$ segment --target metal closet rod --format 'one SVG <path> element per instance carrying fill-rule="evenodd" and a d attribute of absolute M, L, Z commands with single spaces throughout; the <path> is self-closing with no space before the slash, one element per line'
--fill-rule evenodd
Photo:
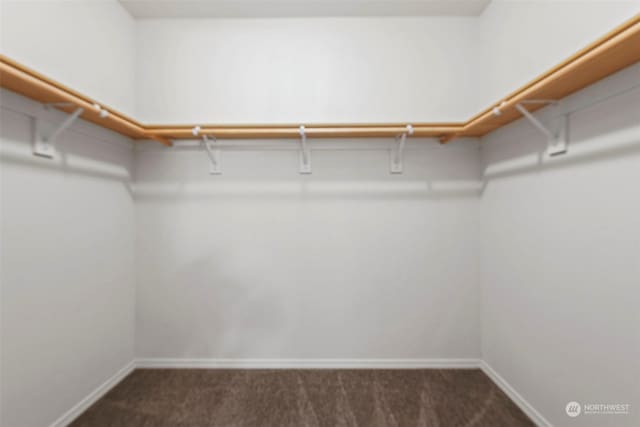
<path fill-rule="evenodd" d="M 303 125 L 306 136 L 316 138 L 381 138 L 396 137 L 405 133 L 408 125 L 412 127 L 411 137 L 434 137 L 447 140 L 448 136 L 462 131 L 465 127 L 465 123 L 449 123 L 447 124 L 359 124 L 347 125 L 335 124 Z M 186 139 L 197 138 L 204 136 L 214 137 L 222 139 L 296 139 L 300 137 L 300 125 L 289 125 L 243 125 L 203 126 L 193 125 L 170 127 L 146 127 L 149 132 L 164 138 Z M 591 100 L 571 109 L 563 111 L 564 114 L 572 114 L 589 108 L 613 98 L 629 93 L 640 88 L 640 82 L 630 86 Z M 554 100 L 534 100 L 522 100 L 523 104 L 538 104 L 542 106 L 558 102 Z M 501 115 L 501 105 L 493 109 L 494 115 Z M 193 130 L 197 128 L 197 135 Z"/>
<path fill-rule="evenodd" d="M 438 137 L 443 144 L 454 138 L 466 136 L 476 137 L 484 135 L 522 117 L 515 105 L 533 99 L 561 99 L 615 72 L 640 61 L 640 13 L 587 46 L 529 83 L 520 88 L 496 104 L 463 123 L 413 123 L 413 137 Z M 304 124 L 305 136 L 312 138 L 356 138 L 397 137 L 405 133 L 407 124 Z M 262 126 L 256 125 L 221 126 L 204 124 L 199 126 L 201 134 L 222 139 L 254 139 L 285 138 L 296 139 L 300 137 L 300 124 Z M 163 138 L 186 139 L 193 137 L 192 131 L 197 125 L 150 125 L 146 127 L 147 131 Z M 531 106 L 531 111 L 541 108 L 544 104 Z"/>
<path fill-rule="evenodd" d="M 269 139 L 300 139 L 300 126 L 292 125 L 271 125 L 267 126 L 251 125 L 244 125 L 236 127 L 228 126 L 195 126 L 190 128 L 184 127 L 168 129 L 159 129 L 155 132 L 160 135 L 164 133 L 172 135 L 180 135 L 182 140 L 181 147 L 199 147 L 199 143 L 193 143 L 194 140 L 199 140 L 203 137 L 213 137 L 225 140 L 234 139 L 265 139 L 265 134 L 274 137 Z M 443 125 L 439 127 L 432 125 L 394 125 L 389 124 L 376 127 L 372 125 L 366 127 L 362 125 L 326 125 L 304 126 L 304 135 L 328 139 L 337 135 L 341 137 L 362 137 L 366 132 L 366 136 L 395 137 L 407 133 L 407 126 L 411 127 L 410 136 L 434 137 L 443 132 L 462 127 L 462 125 Z M 561 114 L 572 114 L 588 109 L 611 99 L 628 94 L 640 88 L 640 82 L 624 88 L 608 93 L 567 109 L 561 109 Z M 234 148 L 258 147 L 272 149 L 297 150 L 297 146 L 287 142 L 272 144 L 248 141 L 226 142 L 217 141 L 217 148 Z M 524 100 L 523 104 L 542 105 L 557 104 L 556 100 Z M 326 147 L 322 145 L 315 145 L 314 150 L 320 149 L 337 150 L 339 146 Z M 379 141 L 384 143 L 384 148 L 388 148 L 390 141 Z M 362 149 L 367 150 L 373 149 L 368 145 L 362 145 Z M 355 146 L 350 146 L 346 149 L 352 150 Z M 374 147 L 380 149 L 382 145 Z"/>
<path fill-rule="evenodd" d="M 640 61 L 640 13 L 570 57 L 464 123 L 412 123 L 414 131 L 412 137 L 437 137 L 444 143 L 459 136 L 476 137 L 484 135 L 522 117 L 515 105 L 534 99 L 559 100 L 622 69 Z M 80 117 L 134 139 L 153 139 L 167 146 L 172 145 L 171 139 L 193 139 L 192 128 L 197 125 L 145 125 L 74 90 L 50 79 L 0 54 L 0 86 L 46 104 L 69 104 L 58 108 L 71 114 L 79 108 L 83 109 Z M 370 124 L 305 124 L 305 135 L 311 138 L 371 138 L 398 137 L 405 132 L 407 123 L 374 123 Z M 226 139 L 260 139 L 279 138 L 296 139 L 300 137 L 300 124 L 283 125 L 201 125 L 202 135 Z M 530 106 L 529 112 L 541 108 L 544 104 Z"/>
<path fill-rule="evenodd" d="M 263 139 L 277 138 L 296 139 L 300 137 L 300 125 L 286 124 L 288 125 L 247 125 L 201 126 L 193 125 L 174 127 L 147 126 L 147 131 L 161 137 L 166 138 L 186 139 L 194 137 L 193 129 L 198 128 L 200 135 L 214 136 L 221 139 L 247 139 L 258 138 Z M 307 137 L 316 138 L 358 138 L 395 137 L 406 132 L 408 123 L 398 124 L 359 124 L 355 125 L 347 124 L 304 124 L 305 133 Z M 463 128 L 463 123 L 449 123 L 445 124 L 412 124 L 414 137 L 440 137 L 447 134 L 459 131 Z"/>

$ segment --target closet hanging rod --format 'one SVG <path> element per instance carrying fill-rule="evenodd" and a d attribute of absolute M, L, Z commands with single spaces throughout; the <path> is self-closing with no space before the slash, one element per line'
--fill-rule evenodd
<path fill-rule="evenodd" d="M 463 123 L 413 123 L 416 137 L 438 137 L 443 144 L 457 137 L 480 137 L 522 117 L 515 105 L 531 99 L 561 99 L 613 73 L 640 61 L 640 13 L 545 73 L 470 119 Z M 82 118 L 135 139 L 153 139 L 165 145 L 171 145 L 171 139 L 191 139 L 193 125 L 146 125 L 103 105 L 0 54 L 0 86 L 43 103 L 69 103 L 58 108 L 69 113 L 79 108 L 84 108 Z M 306 134 L 311 138 L 384 138 L 397 136 L 405 130 L 406 123 L 366 124 L 305 124 Z M 277 138 L 298 139 L 300 124 L 287 125 L 201 125 L 203 134 L 223 139 L 262 139 Z M 540 104 L 529 107 L 532 112 L 544 105 Z"/>
<path fill-rule="evenodd" d="M 407 123 L 399 124 L 360 124 L 356 125 L 344 124 L 304 124 L 305 135 L 310 138 L 380 138 L 395 137 L 405 132 Z M 227 125 L 221 126 L 199 125 L 201 135 L 214 136 L 221 139 L 270 139 L 274 138 L 289 139 L 300 139 L 300 125 L 288 124 L 286 125 L 243 125 L 233 126 Z M 413 137 L 440 137 L 446 134 L 462 130 L 463 124 L 413 124 Z M 186 139 L 193 138 L 192 129 L 196 126 L 190 125 L 176 127 L 148 127 L 149 131 L 158 136 L 173 139 Z"/>
<path fill-rule="evenodd" d="M 614 29 L 607 34 L 576 53 L 556 66 L 470 119 L 465 125 L 461 132 L 445 136 L 442 140 L 443 144 L 459 136 L 480 137 L 513 121 L 523 117 L 515 107 L 519 103 L 531 99 L 548 99 L 559 100 L 616 72 L 640 61 L 640 13 Z M 529 111 L 533 112 L 543 107 L 544 104 L 530 106 Z M 501 114 L 496 114 L 497 109 Z"/>
<path fill-rule="evenodd" d="M 149 133 L 143 125 L 115 110 L 105 106 L 98 102 L 42 75 L 10 59 L 4 55 L 0 55 L 0 85 L 3 87 L 43 103 L 51 105 L 60 110 L 71 113 L 79 108 L 83 109 L 81 117 L 86 120 L 134 139 L 152 139 L 168 146 L 172 144 L 169 140 Z"/>

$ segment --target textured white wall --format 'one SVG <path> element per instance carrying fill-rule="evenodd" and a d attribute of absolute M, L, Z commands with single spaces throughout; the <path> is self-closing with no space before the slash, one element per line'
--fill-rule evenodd
<path fill-rule="evenodd" d="M 345 358 L 358 359 L 387 358 L 476 358 L 479 354 L 477 262 L 478 144 L 472 140 L 444 147 L 435 142 L 411 141 L 407 155 L 404 175 L 390 175 L 388 150 L 357 150 L 375 142 L 337 141 L 332 144 L 352 147 L 349 151 L 313 151 L 313 175 L 299 176 L 297 151 L 224 151 L 222 176 L 209 176 L 206 156 L 202 149 L 159 149 L 142 147 L 137 153 L 136 182 L 138 286 L 137 301 L 137 356 L 145 358 Z"/>
<path fill-rule="evenodd" d="M 640 89 L 571 115 L 570 152 L 564 156 L 540 162 L 538 154 L 545 146 L 544 137 L 526 121 L 520 120 L 482 139 L 482 152 L 486 185 L 481 201 L 482 354 L 484 359 L 555 426 L 640 426 L 640 382 L 640 310 L 640 192 L 637 187 L 640 177 Z M 640 67 L 639 63 L 567 99 L 566 107 L 570 109 L 599 97 L 639 83 Z M 571 401 L 586 403 L 629 403 L 633 414 L 628 416 L 581 415 L 579 419 L 570 419 L 565 413 L 565 405 Z"/>
<path fill-rule="evenodd" d="M 135 78 L 134 64 L 135 54 L 135 22 L 116 0 L 0 0 L 0 49 L 2 53 L 17 61 L 107 105 L 128 114 L 134 114 Z"/>
<path fill-rule="evenodd" d="M 35 157 L 31 153 L 32 122 L 29 116 L 38 113 L 41 106 L 4 90 L 0 95 L 0 203 L 2 248 L 0 281 L 1 285 L 1 425 L 7 427 L 40 427 L 50 424 L 134 358 L 134 212 L 130 181 L 133 155 L 130 140 L 80 121 L 59 137 L 60 156 L 54 160 Z M 42 116 L 56 123 L 65 117 L 57 111 Z"/>

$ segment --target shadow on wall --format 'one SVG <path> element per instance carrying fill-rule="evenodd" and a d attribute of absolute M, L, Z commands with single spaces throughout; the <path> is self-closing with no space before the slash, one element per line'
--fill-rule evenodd
<path fill-rule="evenodd" d="M 202 147 L 178 147 L 161 151 L 156 149 L 139 150 L 137 163 L 136 198 L 141 201 L 168 201 L 180 199 L 198 200 L 244 198 L 253 200 L 270 199 L 347 199 L 351 200 L 384 199 L 444 199 L 477 197 L 479 188 L 479 169 L 477 140 L 468 140 L 443 147 L 435 141 L 417 139 L 410 142 L 411 146 L 404 154 L 404 174 L 390 174 L 389 166 L 391 151 L 388 145 L 376 145 L 372 142 L 337 141 L 333 144 L 344 144 L 340 149 L 333 150 L 318 148 L 312 151 L 312 175 L 298 175 L 298 153 L 295 149 L 283 150 L 269 150 L 257 148 L 253 151 L 231 149 L 222 151 L 222 175 L 208 176 L 208 161 Z M 372 149 L 361 149 L 370 145 Z"/>
<path fill-rule="evenodd" d="M 589 106 L 568 115 L 568 153 L 552 157 L 547 156 L 547 141 L 544 135 L 523 118 L 481 139 L 483 165 L 482 178 L 482 194 L 492 180 L 542 171 L 567 168 L 605 160 L 612 160 L 640 153 L 640 88 L 637 84 L 637 74 L 640 66 L 633 66 L 561 102 L 560 107 L 547 107 L 535 115 L 552 130 L 557 129 L 557 109 L 570 111 L 577 106 Z M 596 102 L 599 96 L 620 90 L 626 87 L 633 87 L 629 91 L 601 102 Z M 596 103 L 590 106 L 590 99 L 594 99 Z"/>
<path fill-rule="evenodd" d="M 213 189 L 210 183 L 180 183 L 167 188 L 167 186 L 148 183 L 138 183 L 135 188 L 135 197 L 137 201 L 151 202 L 156 201 L 177 201 L 181 199 L 198 200 L 220 200 L 243 199 L 259 200 L 298 199 L 313 198 L 314 200 L 329 199 L 365 200 L 370 199 L 395 199 L 399 200 L 414 199 L 422 200 L 426 199 L 433 200 L 478 197 L 481 184 L 477 181 L 472 181 L 460 183 L 442 182 L 405 182 L 399 185 L 386 185 L 382 182 L 370 181 L 358 186 L 350 182 L 338 182 L 331 184 L 309 183 L 301 182 L 297 183 L 262 180 L 258 182 L 244 181 L 217 183 Z"/>
<path fill-rule="evenodd" d="M 3 93 L 0 108 L 0 137 L 2 144 L 0 159 L 3 163 L 30 168 L 35 168 L 44 172 L 53 172 L 65 175 L 75 175 L 104 180 L 119 181 L 133 199 L 133 190 L 131 185 L 133 156 L 131 143 L 125 138 L 85 122 L 78 122 L 58 136 L 56 143 L 56 153 L 53 159 L 36 156 L 32 151 L 32 143 L 34 135 L 35 119 L 29 111 L 41 107 L 30 101 L 20 100 L 16 101 L 17 95 Z M 51 111 L 40 114 L 44 119 L 53 123 L 59 123 L 67 116 L 59 111 Z M 13 102 L 28 106 L 16 109 L 12 108 Z"/>
<path fill-rule="evenodd" d="M 162 297 L 167 299 L 167 303 L 146 305 L 146 316 L 154 325 L 158 322 L 163 324 L 163 339 L 171 342 L 172 349 L 180 351 L 173 357 L 191 357 L 195 355 L 215 355 L 225 358 L 239 357 L 248 354 L 252 348 L 271 348 L 277 341 L 273 331 L 286 331 L 286 308 L 273 289 L 254 286 L 250 288 L 224 274 L 224 264 L 219 257 L 209 255 L 183 266 L 173 274 L 172 286 L 164 288 Z M 247 330 L 251 331 L 252 340 L 248 341 L 240 338 Z"/>

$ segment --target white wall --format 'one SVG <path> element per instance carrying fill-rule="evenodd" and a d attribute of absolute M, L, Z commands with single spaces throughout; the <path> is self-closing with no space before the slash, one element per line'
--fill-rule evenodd
<path fill-rule="evenodd" d="M 640 0 L 602 1 L 559 1 L 555 0 L 515 1 L 494 0 L 480 17 L 217 19 L 173 19 L 142 20 L 137 22 L 136 113 L 142 121 L 177 123 L 407 122 L 463 122 L 562 61 L 640 11 Z"/>
<path fill-rule="evenodd" d="M 493 0 L 480 17 L 219 19 L 133 20 L 116 0 L 68 1 L 0 0 L 0 46 L 2 53 L 113 107 L 147 122 L 186 123 L 379 122 L 462 122 L 561 61 L 640 11 L 640 0 L 574 1 L 545 0 L 527 1 Z"/>
<path fill-rule="evenodd" d="M 0 424 L 9 427 L 48 426 L 134 358 L 134 220 L 133 199 L 129 185 L 132 162 L 131 143 L 126 139 L 80 121 L 60 138 L 61 158 L 53 161 L 34 157 L 31 153 L 31 123 L 26 114 L 43 114 L 39 105 L 8 92 L 2 92 L 0 113 L 2 152 L 0 156 L 2 233 L 2 396 Z M 3 0 L 0 4 L 0 45 L 2 53 L 109 106 L 131 114 L 134 108 L 134 22 L 116 0 L 80 1 L 25 1 Z M 55 112 L 44 116 L 59 122 L 64 118 Z"/>
<path fill-rule="evenodd" d="M 487 186 L 480 201 L 473 182 L 480 176 L 477 143 L 459 141 L 447 146 L 411 140 L 404 175 L 389 176 L 387 150 L 356 150 L 385 142 L 312 142 L 317 147 L 347 144 L 349 151 L 313 151 L 313 176 L 298 176 L 296 151 L 233 151 L 223 153 L 224 176 L 208 177 L 206 157 L 200 149 L 142 146 L 135 161 L 137 176 L 135 210 L 129 185 L 133 165 L 127 141 L 85 124 L 64 136 L 62 162 L 32 158 L 28 118 L 6 106 L 32 111 L 35 105 L 3 92 L 2 122 L 2 424 L 11 427 L 45 426 L 133 358 L 134 262 L 137 258 L 136 356 L 147 358 L 468 358 L 481 356 L 556 425 L 568 424 L 563 408 L 568 400 L 638 404 L 637 291 L 633 288 L 640 276 L 637 175 L 637 92 L 574 116 L 571 154 L 541 166 L 535 163 L 541 137 L 522 120 L 485 138 L 483 153 Z M 493 3 L 481 18 L 163 20 L 134 23 L 115 2 L 12 2 L 2 2 L 2 53 L 128 113 L 135 108 L 138 119 L 156 122 L 245 122 L 462 121 L 628 18 L 636 6 L 631 3 Z M 572 98 L 581 99 L 637 79 L 637 66 Z M 584 425 L 601 425 L 603 418 L 582 418 Z"/>
<path fill-rule="evenodd" d="M 570 152 L 564 156 L 539 162 L 538 153 L 545 146 L 544 137 L 523 119 L 482 139 L 482 153 L 486 186 L 481 201 L 482 354 L 484 359 L 555 426 L 640 426 L 640 335 L 637 330 L 640 325 L 640 192 L 637 187 L 640 177 L 640 89 L 571 115 Z M 590 102 L 597 97 L 638 84 L 639 63 L 567 99 L 567 109 Z M 565 405 L 571 401 L 582 403 L 629 403 L 633 414 L 629 416 L 582 415 L 573 421 L 565 413 Z"/>
<path fill-rule="evenodd" d="M 596 40 L 640 12 L 640 0 L 537 0 L 531 1 L 493 0 L 478 19 L 477 33 L 474 39 L 479 60 L 476 66 L 475 77 L 478 84 L 474 87 L 475 96 L 465 101 L 473 104 L 474 114 L 496 103 L 509 94 Z"/>
<path fill-rule="evenodd" d="M 444 147 L 433 141 L 411 140 L 404 175 L 389 175 L 388 141 L 359 141 L 311 142 L 316 146 L 350 146 L 350 150 L 313 151 L 313 175 L 299 176 L 297 151 L 223 151 L 223 176 L 208 176 L 208 162 L 202 149 L 141 147 L 137 153 L 136 200 L 138 241 L 137 356 L 144 358 L 276 358 L 322 359 L 472 358 L 479 357 L 479 300 L 477 279 L 478 171 L 477 143 L 472 140 Z"/>
<path fill-rule="evenodd" d="M 74 89 L 126 114 L 134 114 L 134 94 L 135 22 L 116 0 L 0 0 L 0 49 L 3 54 Z"/>
<path fill-rule="evenodd" d="M 466 120 L 472 113 L 464 99 L 471 91 L 475 59 L 471 44 L 476 24 L 475 18 L 310 18 L 264 19 L 166 20 L 144 20 L 137 23 L 137 60 L 136 113 L 143 121 L 177 123 L 273 123 L 322 122 L 457 121 Z"/>
<path fill-rule="evenodd" d="M 31 151 L 31 116 L 40 110 L 39 105 L 5 90 L 1 94 L 0 119 L 0 201 L 2 248 L 1 257 L 1 374 L 2 416 L 0 424 L 6 427 L 38 427 L 50 424 L 132 360 L 134 356 L 134 211 L 130 183 L 133 156 L 131 141 L 85 122 L 79 122 L 59 137 L 60 156 L 54 160 L 35 157 Z M 42 116 L 54 122 L 64 120 L 58 111 Z"/>

